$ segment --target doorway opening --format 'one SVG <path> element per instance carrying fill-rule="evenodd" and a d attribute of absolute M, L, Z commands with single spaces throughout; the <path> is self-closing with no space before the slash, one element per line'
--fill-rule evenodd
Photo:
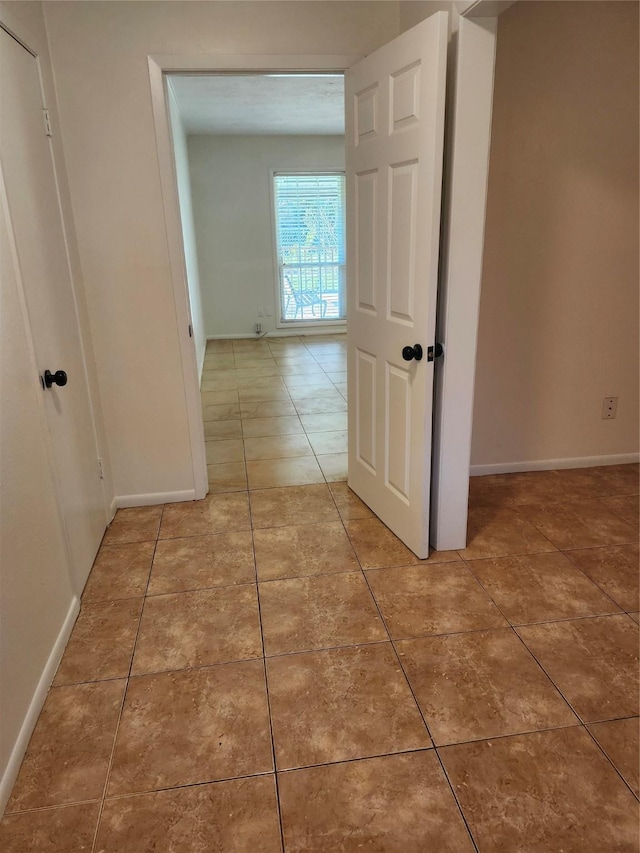
<path fill-rule="evenodd" d="M 344 147 L 344 75 L 335 73 L 169 74 L 167 81 L 185 248 L 189 291 L 195 326 L 202 326 L 201 339 L 231 339 L 263 334 L 267 336 L 343 331 L 346 318 Z"/>
<path fill-rule="evenodd" d="M 299 485 L 347 480 L 346 250 L 344 108 L 344 74 L 330 73 L 266 73 L 168 74 L 166 80 L 193 334 L 200 385 L 209 491 L 220 493 L 260 486 Z"/>
<path fill-rule="evenodd" d="M 437 12 L 368 55 L 180 55 L 148 56 L 148 62 L 179 342 L 185 380 L 185 400 L 192 454 L 194 498 L 203 498 L 209 490 L 200 385 L 207 337 L 190 303 L 185 268 L 189 263 L 188 235 L 181 233 L 179 189 L 181 168 L 172 148 L 187 147 L 186 133 L 171 135 L 170 113 L 178 110 L 167 77 L 253 77 L 254 81 L 280 75 L 310 79 L 318 75 L 344 75 L 346 133 L 342 147 L 348 161 L 347 198 L 349 333 L 349 486 L 421 559 L 428 554 L 429 518 L 434 519 L 434 541 L 440 550 L 460 547 L 466 540 L 466 506 L 473 385 L 477 310 L 458 298 L 463 282 L 447 282 L 442 303 L 443 325 L 449 357 L 441 363 L 434 446 L 434 477 L 431 483 L 431 436 L 434 364 L 429 356 L 435 329 L 447 44 L 449 29 L 447 12 Z M 456 116 L 448 160 L 446 241 L 451 254 L 479 261 L 482 244 L 476 238 L 484 217 L 484 192 L 466 193 L 469 174 L 484 185 L 489 127 L 487 120 L 479 147 L 473 111 L 466 109 L 481 82 L 483 119 L 489 117 L 493 67 L 494 32 L 459 20 L 468 37 L 452 68 L 456 92 Z M 287 337 L 267 308 L 258 320 L 263 338 L 245 333 L 245 345 L 272 347 L 301 333 L 292 323 Z M 444 494 L 453 495 L 446 532 L 438 510 Z M 408 363 L 403 353 L 418 342 L 427 358 Z M 454 488 L 448 489 L 453 461 L 461 469 Z M 243 248 L 238 254 L 240 265 L 251 265 L 251 254 Z M 361 483 L 355 475 L 361 468 L 376 478 Z M 462 104 L 472 121 L 457 121 Z M 233 222 L 234 198 L 223 220 Z M 344 322 L 330 337 L 344 338 Z M 232 357 L 241 344 L 227 341 Z M 205 235 L 207 246 L 218 232 L 212 230 Z M 190 193 L 192 184 L 187 160 L 186 175 Z M 465 347 L 453 348 L 452 341 L 466 341 Z M 462 408 L 464 429 L 459 428 Z"/>

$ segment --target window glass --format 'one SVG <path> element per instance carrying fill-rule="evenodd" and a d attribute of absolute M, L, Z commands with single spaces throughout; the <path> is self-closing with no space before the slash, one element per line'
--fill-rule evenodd
<path fill-rule="evenodd" d="M 346 315 L 345 272 L 345 184 L 344 173 L 333 172 L 320 174 L 300 173 L 275 173 L 274 178 L 274 196 L 277 252 L 280 298 L 280 319 L 282 323 L 306 321 L 314 322 L 344 320 Z"/>

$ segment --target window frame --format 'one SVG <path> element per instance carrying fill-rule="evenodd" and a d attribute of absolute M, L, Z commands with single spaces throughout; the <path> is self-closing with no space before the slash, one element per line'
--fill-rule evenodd
<path fill-rule="evenodd" d="M 322 319 L 318 317 L 300 320 L 283 320 L 284 307 L 281 300 L 282 294 L 280 284 L 280 270 L 278 246 L 277 221 L 275 203 L 275 177 L 282 175 L 286 176 L 305 175 L 342 175 L 345 179 L 345 198 L 344 221 L 345 240 L 346 244 L 346 173 L 344 168 L 305 168 L 269 168 L 269 190 L 272 244 L 273 268 L 275 303 L 275 329 L 321 329 L 342 328 L 346 327 L 347 319 Z M 345 309 L 346 303 L 347 270 L 346 261 L 346 246 L 345 244 Z"/>

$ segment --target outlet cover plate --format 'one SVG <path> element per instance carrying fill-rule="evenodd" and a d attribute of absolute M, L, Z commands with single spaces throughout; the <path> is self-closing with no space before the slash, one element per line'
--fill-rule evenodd
<path fill-rule="evenodd" d="M 604 398 L 602 410 L 602 419 L 615 419 L 617 412 L 618 397 L 611 397 L 609 398 Z"/>

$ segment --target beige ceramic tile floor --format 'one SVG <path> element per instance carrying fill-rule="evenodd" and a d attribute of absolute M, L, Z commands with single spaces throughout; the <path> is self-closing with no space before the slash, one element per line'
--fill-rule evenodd
<path fill-rule="evenodd" d="M 210 343 L 205 360 L 202 382 L 207 458 L 211 493 L 227 493 L 249 489 L 336 482 L 346 479 L 347 455 L 345 370 L 346 366 L 345 336 L 335 336 Z"/>
<path fill-rule="evenodd" d="M 120 511 L 107 532 L 83 596 L 82 610 L 33 736 L 0 830 L 2 853 L 202 853 L 374 851 L 378 853 L 441 853 L 465 851 L 638 851 L 638 465 L 494 476 L 471 480 L 469 544 L 462 552 L 433 553 L 428 561 L 418 561 L 345 485 L 344 345 L 339 338 L 215 343 L 207 354 L 202 390 L 212 493 L 205 501 Z"/>

